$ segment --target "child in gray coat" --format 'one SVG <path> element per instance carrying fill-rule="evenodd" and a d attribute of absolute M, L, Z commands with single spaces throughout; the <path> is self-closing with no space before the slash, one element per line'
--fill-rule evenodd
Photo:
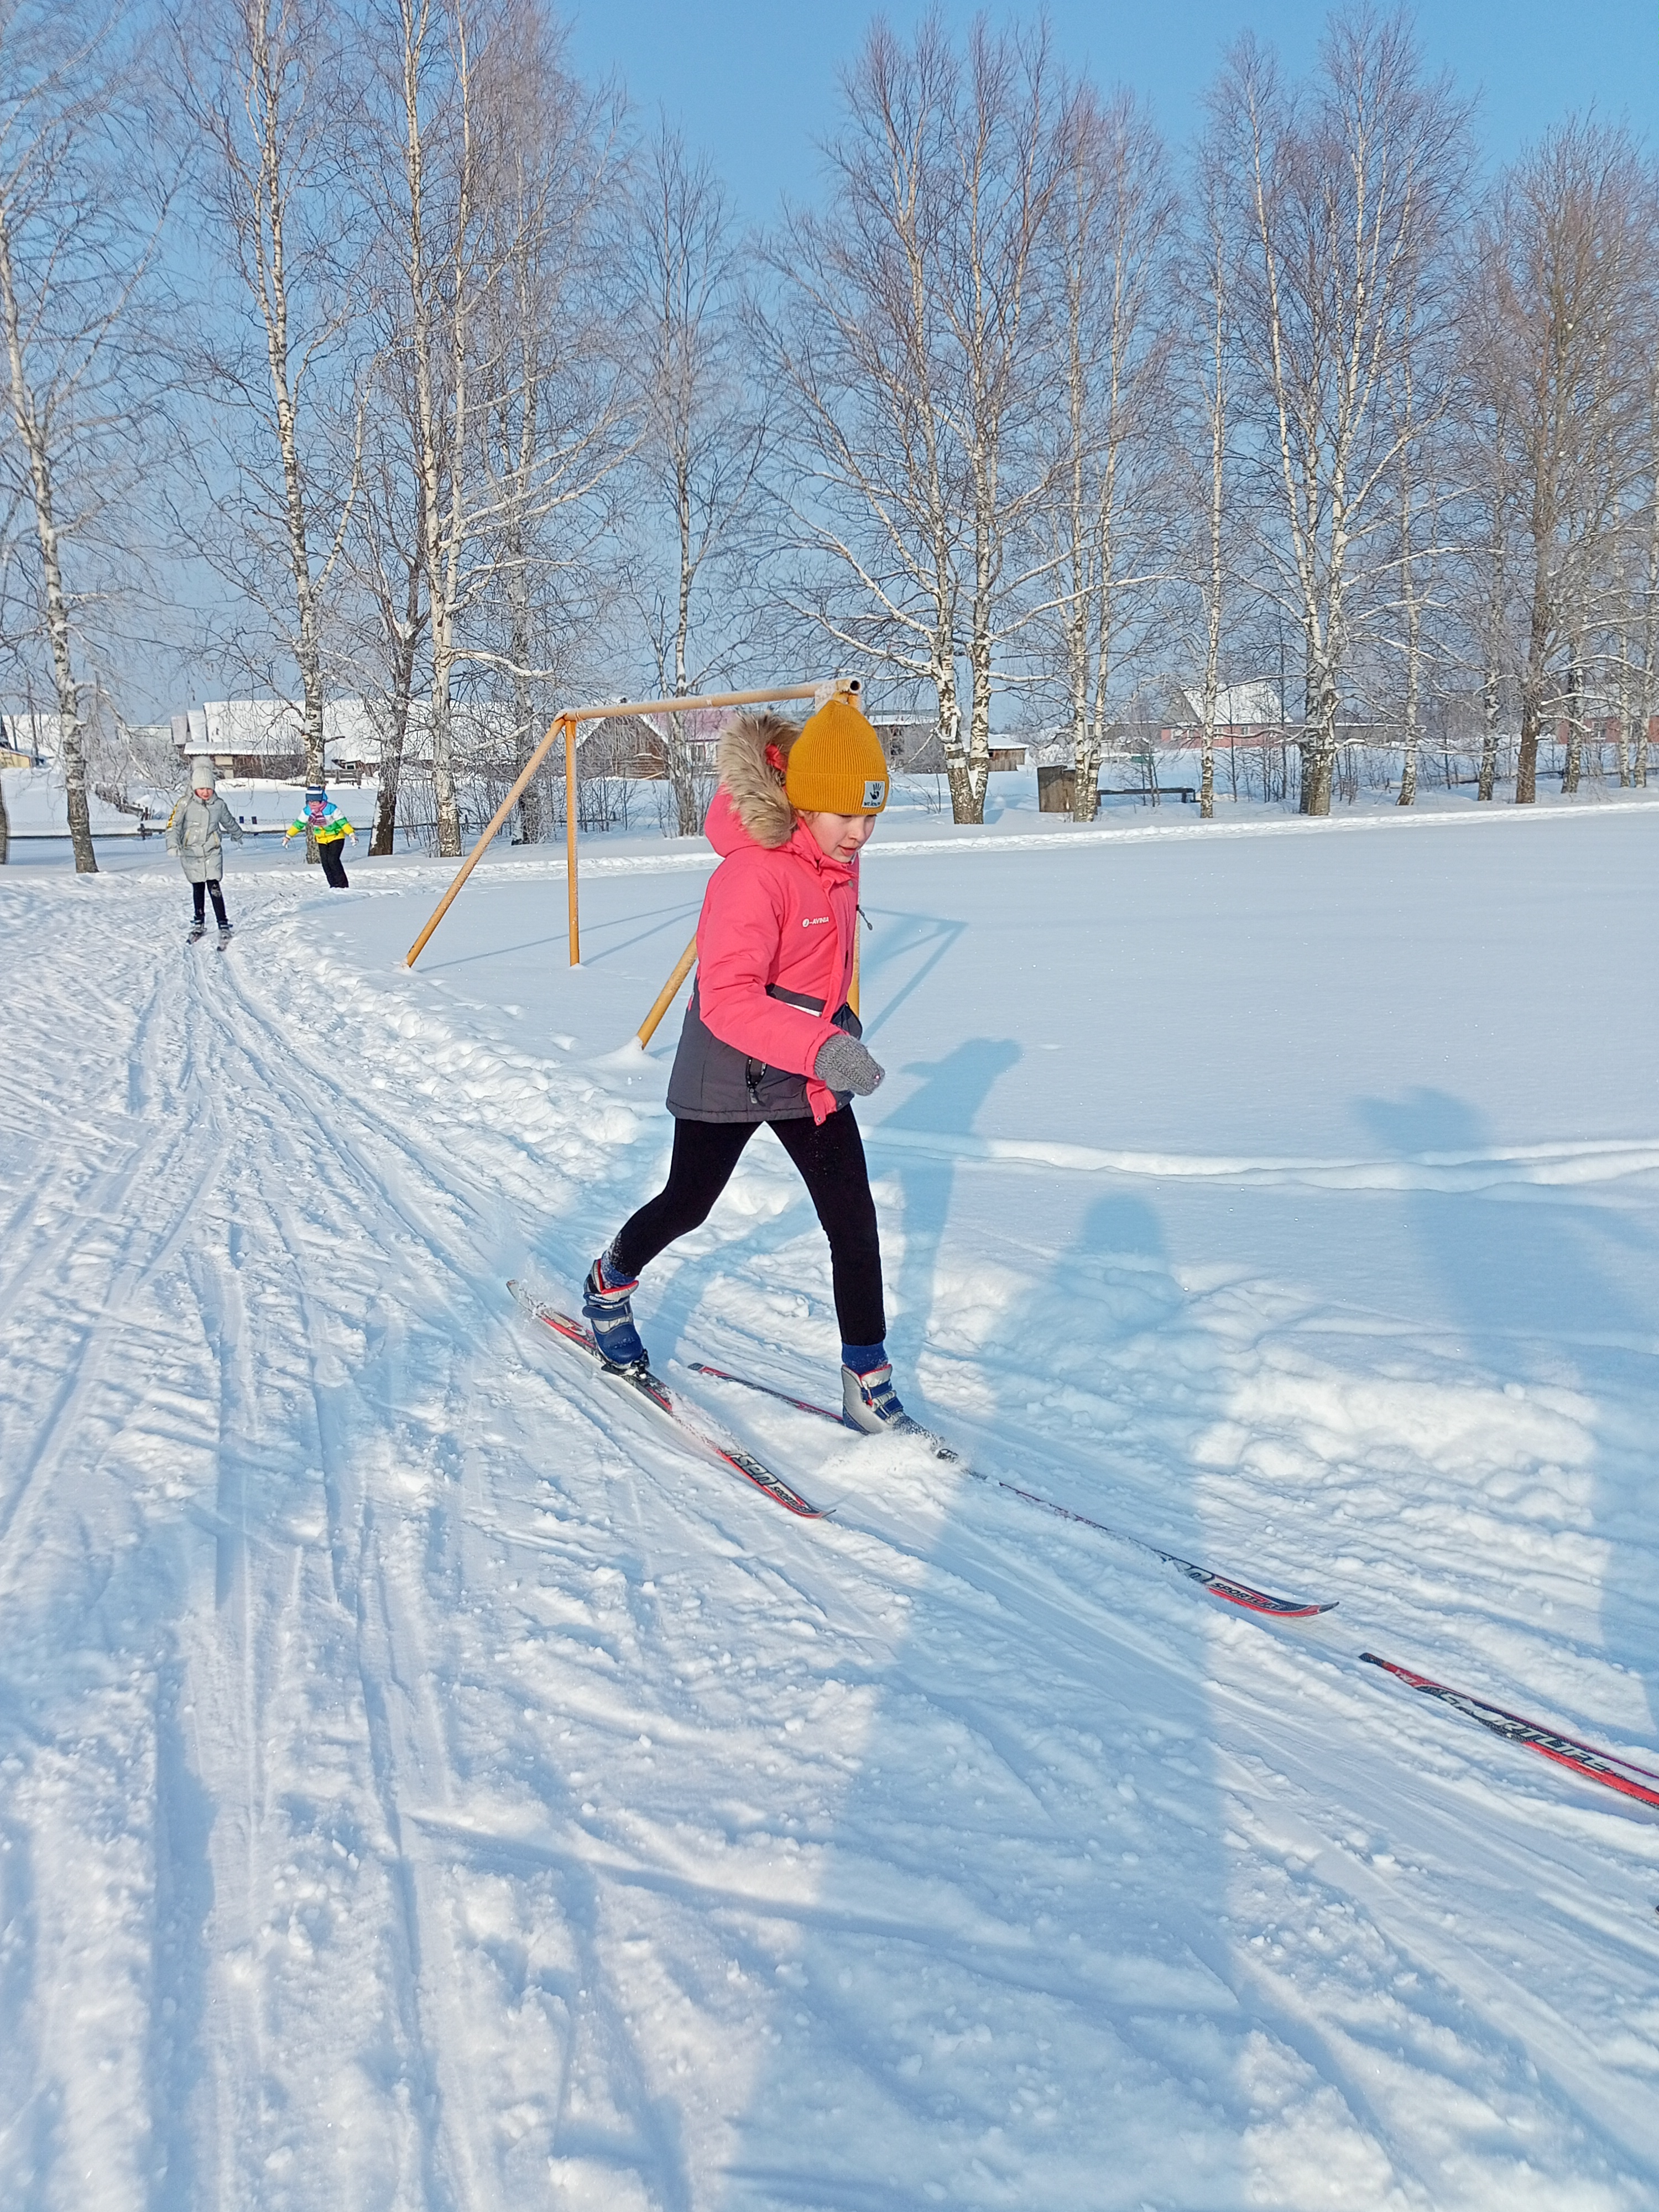
<path fill-rule="evenodd" d="M 177 854 L 193 893 L 194 920 L 188 940 L 198 940 L 205 932 L 204 897 L 210 895 L 222 944 L 231 933 L 220 888 L 222 869 L 222 836 L 227 832 L 240 843 L 243 830 L 226 803 L 216 793 L 216 772 L 212 760 L 200 757 L 192 762 L 192 790 L 176 805 L 166 831 L 167 850 Z"/>

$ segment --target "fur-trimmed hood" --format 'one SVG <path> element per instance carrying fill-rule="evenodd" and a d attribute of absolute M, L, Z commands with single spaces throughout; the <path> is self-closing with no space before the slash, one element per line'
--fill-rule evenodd
<path fill-rule="evenodd" d="M 720 735 L 717 753 L 718 780 L 739 827 L 754 843 L 767 850 L 780 849 L 789 842 L 798 818 L 786 794 L 783 775 L 769 764 L 764 756 L 768 744 L 781 744 L 796 735 L 796 726 L 771 712 L 740 713 L 727 724 Z M 711 807 L 708 832 L 717 850 L 726 851 L 715 832 L 720 825 L 720 809 Z"/>

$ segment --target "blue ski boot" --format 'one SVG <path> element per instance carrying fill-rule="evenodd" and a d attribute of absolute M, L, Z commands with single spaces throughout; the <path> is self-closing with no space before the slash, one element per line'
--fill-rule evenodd
<path fill-rule="evenodd" d="M 584 1283 L 582 1311 L 593 1334 L 600 1355 L 607 1365 L 619 1370 L 648 1368 L 648 1354 L 638 1334 L 631 1311 L 631 1297 L 639 1279 L 622 1279 L 615 1271 L 610 1249 L 595 1260 Z"/>
<path fill-rule="evenodd" d="M 907 1414 L 893 1387 L 891 1362 L 885 1362 L 861 1374 L 848 1365 L 842 1366 L 843 1419 L 848 1426 L 868 1434 L 927 1435 L 921 1425 Z"/>

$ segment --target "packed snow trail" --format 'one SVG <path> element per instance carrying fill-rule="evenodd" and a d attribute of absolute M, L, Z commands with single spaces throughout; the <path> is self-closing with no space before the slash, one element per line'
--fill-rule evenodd
<path fill-rule="evenodd" d="M 1278 1586 L 1340 1589 L 1343 1611 L 1311 1627 L 1263 1625 L 901 1446 L 841 1441 L 787 1407 L 757 1409 L 744 1432 L 845 1518 L 807 1526 L 637 1422 L 533 1342 L 501 1287 L 509 1273 L 563 1286 L 662 1156 L 662 1120 L 590 1041 L 564 1045 L 623 942 L 683 939 L 686 903 L 629 883 L 592 902 L 593 969 L 526 1029 L 459 1000 L 469 939 L 433 983 L 392 967 L 434 872 L 395 872 L 336 908 L 298 872 L 241 878 L 231 947 L 185 951 L 173 873 L 4 885 L 8 944 L 35 984 L 7 1000 L 6 1340 L 0 1350 L 1 2202 L 40 2207 L 994 2206 L 1644 2206 L 1659 2201 L 1658 1826 L 1373 1679 L 1365 1644 L 1470 1686 L 1470 1666 L 1552 1669 L 1551 1711 L 1634 1752 L 1648 1722 L 1594 1632 L 1608 1547 L 1574 1522 L 1577 1468 L 1632 1464 L 1651 1448 L 1656 1338 L 1576 1313 L 1596 1379 L 1514 1385 L 1423 1323 L 1229 1265 L 1186 1273 L 1121 1241 L 1073 1253 L 1081 1341 L 1052 1352 L 1017 1320 L 1060 1246 L 1040 1213 L 1075 1165 L 962 1156 L 928 1075 L 886 1184 L 896 1281 L 951 1286 L 921 1346 L 926 1397 L 968 1448 L 1018 1453 L 996 1359 L 1030 1380 L 1018 1431 L 1056 1493 Z M 786 1164 L 756 1146 L 720 1217 L 663 1276 L 647 1341 L 822 1389 L 825 1270 Z M 477 943 L 512 927 L 530 877 L 479 902 Z M 1376 1204 L 1376 1188 L 1307 1186 L 1264 1206 Z M 1476 1190 L 1407 1181 L 1400 1203 L 1494 1206 Z M 1650 1224 L 1639 1164 L 1621 1235 Z M 872 1002 L 907 985 L 872 963 Z"/>

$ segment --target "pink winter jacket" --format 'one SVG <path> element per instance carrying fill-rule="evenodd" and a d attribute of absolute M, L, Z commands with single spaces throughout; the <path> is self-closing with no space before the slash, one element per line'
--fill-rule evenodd
<path fill-rule="evenodd" d="M 729 730 L 721 747 L 722 781 L 708 814 L 704 832 L 723 860 L 708 885 L 698 926 L 698 997 L 702 1021 L 715 1037 L 755 1060 L 806 1078 L 806 1098 L 817 1123 L 836 1109 L 836 1095 L 811 1073 L 818 1051 L 837 1029 L 831 1018 L 844 1003 L 851 983 L 859 868 L 826 856 L 805 823 L 794 819 L 778 777 L 765 764 L 758 717 L 744 717 Z M 821 1003 L 818 1014 L 769 994 L 769 987 Z"/>

